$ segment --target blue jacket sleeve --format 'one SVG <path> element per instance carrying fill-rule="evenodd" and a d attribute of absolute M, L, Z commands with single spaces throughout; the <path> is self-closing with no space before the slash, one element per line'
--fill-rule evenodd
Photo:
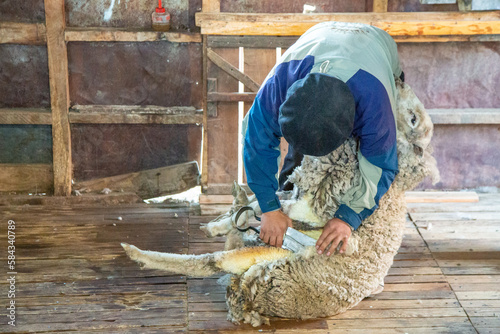
<path fill-rule="evenodd" d="M 248 123 L 244 143 L 244 163 L 248 184 L 255 194 L 262 212 L 267 212 L 279 209 L 281 206 L 276 193 L 278 189 L 278 179 L 277 177 L 280 153 L 279 149 L 281 133 L 277 120 L 273 117 L 269 117 L 269 112 L 262 107 L 260 100 L 256 98 L 248 114 Z"/>
<path fill-rule="evenodd" d="M 396 143 L 396 124 L 388 95 L 383 85 L 373 75 L 361 70 L 346 83 L 350 86 L 356 101 L 356 116 L 353 134 L 359 138 L 360 146 L 358 153 L 359 168 L 361 176 L 359 182 L 342 197 L 341 204 L 334 216 L 341 219 L 356 229 L 361 225 L 362 221 L 373 213 L 378 206 L 380 198 L 386 193 L 398 172 L 397 148 Z"/>

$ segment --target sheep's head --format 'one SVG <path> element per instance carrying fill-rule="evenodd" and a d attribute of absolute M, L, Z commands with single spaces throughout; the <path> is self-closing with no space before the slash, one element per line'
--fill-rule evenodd
<path fill-rule="evenodd" d="M 410 86 L 398 79 L 395 84 L 398 90 L 397 108 L 396 112 L 397 116 L 398 139 L 398 156 L 400 173 L 396 179 L 396 183 L 402 186 L 403 190 L 408 190 L 413 188 L 427 176 L 431 176 L 434 184 L 439 180 L 439 173 L 436 166 L 436 162 L 432 155 L 432 148 L 430 143 L 433 133 L 433 124 L 423 105 L 414 93 Z"/>

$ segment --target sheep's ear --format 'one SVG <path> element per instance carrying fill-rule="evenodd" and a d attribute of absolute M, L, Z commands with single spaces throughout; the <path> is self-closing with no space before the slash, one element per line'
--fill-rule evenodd
<path fill-rule="evenodd" d="M 424 149 L 422 147 L 415 145 L 413 145 L 414 151 L 414 152 L 418 157 L 422 158 L 424 154 Z"/>
<path fill-rule="evenodd" d="M 233 206 L 236 205 L 236 206 L 241 205 L 246 205 L 248 202 L 248 197 L 246 191 L 235 181 L 234 181 L 232 190 L 232 194 L 234 198 L 233 202 Z"/>
<path fill-rule="evenodd" d="M 233 197 L 237 197 L 240 191 L 241 191 L 241 187 L 239 185 L 236 181 L 233 181 L 232 192 Z"/>

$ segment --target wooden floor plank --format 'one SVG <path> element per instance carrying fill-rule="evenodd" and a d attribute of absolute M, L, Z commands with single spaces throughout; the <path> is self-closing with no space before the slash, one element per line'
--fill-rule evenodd
<path fill-rule="evenodd" d="M 356 320 L 346 319 L 336 319 L 327 321 L 329 329 L 346 329 L 351 328 L 356 329 L 389 328 L 403 328 L 407 330 L 411 328 L 427 327 L 431 327 L 435 326 L 453 328 L 456 330 L 464 327 L 468 327 L 469 323 L 467 316 L 461 317 L 442 317 L 420 318 L 394 318 L 386 319 L 388 318 L 376 319 L 360 319 Z M 459 333 L 461 332 L 457 331 L 455 332 Z"/>
<path fill-rule="evenodd" d="M 174 208 L 137 204 L 103 207 L 88 205 L 51 207 L 47 206 L 7 206 L 0 216 L 16 220 L 19 234 L 18 270 L 16 299 L 19 321 L 16 330 L 21 332 L 136 333 L 253 333 L 257 330 L 276 333 L 362 333 L 379 334 L 402 333 L 475 333 L 487 333 L 500 333 L 500 289 L 497 284 L 500 280 L 500 194 L 486 195 L 480 194 L 478 203 L 411 204 L 410 217 L 405 226 L 405 238 L 386 279 L 384 292 L 364 300 L 351 310 L 332 318 L 304 321 L 272 319 L 270 325 L 255 329 L 248 325 L 236 326 L 226 320 L 225 286 L 218 283 L 219 276 L 210 278 L 189 278 L 156 270 L 141 270 L 137 264 L 126 257 L 119 243 L 123 241 L 151 250 L 196 254 L 223 250 L 224 237 L 207 238 L 198 227 L 216 217 L 189 216 L 190 208 Z M 5 224 L 0 224 L 0 234 L 5 232 Z M 0 281 L 0 286 L 3 290 L 8 284 Z M 5 316 L 6 309 L 0 311 L 0 316 Z M 0 260 L 6 260 L 5 255 L 0 255 Z"/>

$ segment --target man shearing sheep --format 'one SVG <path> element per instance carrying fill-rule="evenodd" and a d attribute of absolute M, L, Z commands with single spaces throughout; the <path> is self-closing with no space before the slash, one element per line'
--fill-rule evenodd
<path fill-rule="evenodd" d="M 394 40 L 383 30 L 364 24 L 335 22 L 324 22 L 312 27 L 287 50 L 265 80 L 244 122 L 244 163 L 249 186 L 255 194 L 262 211 L 260 239 L 273 246 L 281 247 L 286 230 L 291 225 L 291 219 L 280 210 L 280 202 L 276 194 L 277 189 L 288 190 L 287 178 L 301 162 L 304 155 L 323 156 L 338 148 L 348 137 L 353 136 L 360 140 L 357 155 L 362 176 L 360 182 L 343 195 L 339 208 L 333 218 L 327 223 L 316 245 L 319 255 L 326 251 L 328 256 L 343 242 L 340 253 L 345 251 L 349 237 L 378 206 L 379 199 L 386 193 L 398 172 L 396 141 L 395 102 L 396 96 L 395 77 L 403 77 Z M 279 147 L 282 136 L 290 145 L 278 178 L 280 152 Z"/>

